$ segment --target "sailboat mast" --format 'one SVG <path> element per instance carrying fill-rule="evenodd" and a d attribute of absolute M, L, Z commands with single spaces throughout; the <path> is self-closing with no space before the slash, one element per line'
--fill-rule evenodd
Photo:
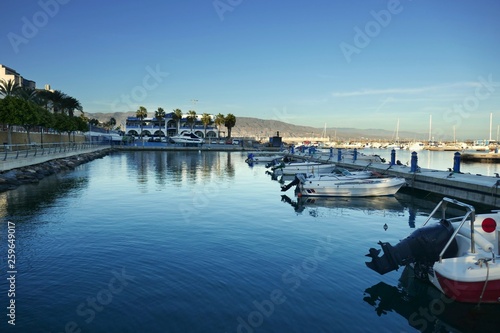
<path fill-rule="evenodd" d="M 490 113 L 490 128 L 489 141 L 493 140 L 492 139 L 491 135 L 492 137 L 492 113 Z"/>
<path fill-rule="evenodd" d="M 430 115 L 429 128 L 429 137 L 428 141 L 430 142 L 432 137 L 432 115 Z"/>

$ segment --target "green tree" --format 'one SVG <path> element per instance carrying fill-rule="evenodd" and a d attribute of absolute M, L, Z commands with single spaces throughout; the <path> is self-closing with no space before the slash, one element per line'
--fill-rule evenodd
<path fill-rule="evenodd" d="M 204 126 L 204 136 L 206 139 L 206 130 L 208 125 L 211 124 L 212 120 L 211 116 L 207 113 L 203 113 L 201 117 L 201 120 Z"/>
<path fill-rule="evenodd" d="M 147 110 L 144 106 L 140 106 L 138 110 L 136 112 L 136 117 L 140 119 L 140 126 L 141 132 L 140 134 L 141 140 L 142 142 L 143 134 L 143 121 L 147 116 Z"/>
<path fill-rule="evenodd" d="M 53 114 L 48 110 L 44 108 L 43 107 L 40 111 L 40 115 L 38 125 L 41 126 L 40 140 L 40 144 L 43 145 L 44 141 L 44 136 L 43 138 L 44 130 L 45 129 L 53 128 L 54 122 L 54 114 Z"/>
<path fill-rule="evenodd" d="M 19 125 L 23 126 L 27 133 L 27 138 L 28 144 L 31 144 L 31 138 L 30 134 L 32 129 L 39 124 L 43 108 L 35 103 L 28 101 L 22 100 L 22 108 L 18 111 L 17 116 L 17 121 Z"/>
<path fill-rule="evenodd" d="M 180 122 L 182 118 L 182 111 L 179 109 L 174 109 L 173 112 L 173 118 L 177 123 L 177 134 L 179 134 L 180 130 Z"/>
<path fill-rule="evenodd" d="M 74 111 L 77 110 L 83 113 L 83 109 L 80 103 L 76 98 L 69 96 L 65 95 L 67 96 L 63 97 L 60 103 L 60 106 L 63 112 L 67 114 L 71 117 L 75 116 L 74 115 Z"/>
<path fill-rule="evenodd" d="M 158 107 L 158 108 L 155 112 L 155 117 L 158 121 L 159 131 L 161 131 L 162 124 L 161 126 L 161 124 L 163 120 L 164 120 L 166 115 L 164 109 L 160 107 Z M 166 133 L 165 134 L 166 136 Z"/>
<path fill-rule="evenodd" d="M 231 138 L 231 131 L 234 126 L 235 126 L 236 122 L 236 118 L 233 114 L 229 114 L 225 117 L 225 121 L 224 123 L 228 130 L 228 138 Z"/>
<path fill-rule="evenodd" d="M 1 78 L 0 83 L 0 95 L 6 96 L 16 96 L 21 88 L 19 84 L 18 84 L 14 81 L 10 79 L 7 81 Z"/>
<path fill-rule="evenodd" d="M 111 117 L 109 121 L 109 125 L 111 130 L 116 126 L 116 119 L 113 117 Z"/>
<path fill-rule="evenodd" d="M 216 115 L 215 120 L 214 122 L 217 127 L 218 133 L 218 138 L 220 138 L 220 127 L 224 125 L 225 123 L 225 118 L 223 114 L 220 113 Z"/>
<path fill-rule="evenodd" d="M 13 144 L 12 143 L 12 137 L 13 125 L 19 125 L 20 123 L 19 118 L 19 114 L 25 106 L 23 100 L 17 97 L 11 95 L 7 95 L 6 97 L 0 100 L 1 104 L 0 105 L 0 123 L 6 124 L 8 126 L 7 139 L 9 145 Z"/>
<path fill-rule="evenodd" d="M 189 110 L 186 119 L 187 123 L 190 125 L 191 129 L 192 132 L 194 127 L 197 118 L 196 111 L 193 110 Z"/>

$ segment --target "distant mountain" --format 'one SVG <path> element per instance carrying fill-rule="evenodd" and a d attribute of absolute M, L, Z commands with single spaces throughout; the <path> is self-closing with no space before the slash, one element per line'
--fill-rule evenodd
<path fill-rule="evenodd" d="M 357 140 L 364 138 L 374 140 L 395 140 L 395 133 L 390 131 L 378 129 L 335 128 L 318 128 L 307 126 L 295 125 L 275 120 L 270 120 L 248 117 L 240 117 L 236 116 L 236 125 L 232 130 L 232 137 L 268 137 L 276 135 L 278 131 L 281 137 L 290 138 L 296 137 L 300 138 L 311 137 L 330 137 L 331 140 Z M 87 117 L 97 119 L 102 122 L 107 122 L 112 117 L 116 119 L 117 125 L 124 125 L 127 117 L 134 116 L 136 112 L 116 112 L 114 113 L 87 113 Z M 427 134 L 405 131 L 400 131 L 398 135 L 401 141 L 424 140 Z M 220 129 L 227 135 L 227 129 L 224 127 Z"/>

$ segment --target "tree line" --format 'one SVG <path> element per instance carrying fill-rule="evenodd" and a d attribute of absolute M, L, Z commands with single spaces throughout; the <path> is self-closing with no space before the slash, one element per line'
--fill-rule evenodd
<path fill-rule="evenodd" d="M 206 138 L 206 130 L 208 125 L 214 124 L 217 126 L 218 132 L 218 137 L 220 137 L 220 127 L 225 126 L 228 130 L 228 137 L 231 138 L 231 129 L 235 126 L 236 122 L 236 117 L 230 113 L 225 116 L 220 113 L 216 115 L 214 119 L 212 119 L 211 115 L 207 113 L 203 113 L 201 116 L 201 121 L 204 126 L 204 135 Z M 186 117 L 186 121 L 190 126 L 192 132 L 196 121 L 197 117 L 197 113 L 193 110 L 189 110 Z M 183 114 L 182 110 L 177 108 L 173 110 L 173 120 L 177 122 L 177 132 L 180 133 L 180 122 L 182 118 Z M 142 136 L 142 122 L 147 116 L 147 110 L 144 106 L 140 106 L 136 113 L 136 118 L 141 119 L 141 138 Z M 163 108 L 159 107 L 155 112 L 155 117 L 160 123 L 166 118 L 166 114 Z"/>
<path fill-rule="evenodd" d="M 23 87 L 11 80 L 0 80 L 0 94 L 3 98 L 0 99 L 0 123 L 8 126 L 8 145 L 12 144 L 12 133 L 14 126 L 21 126 L 26 130 L 28 143 L 31 144 L 31 138 L 30 133 L 36 127 L 41 128 L 41 143 L 43 143 L 43 133 L 50 129 L 54 130 L 60 134 L 67 133 L 69 141 L 71 138 L 71 134 L 77 131 L 86 131 L 88 128 L 88 120 L 84 115 L 82 106 L 78 100 L 58 90 L 55 91 L 31 89 Z M 76 116 L 74 111 L 79 111 L 80 115 Z"/>

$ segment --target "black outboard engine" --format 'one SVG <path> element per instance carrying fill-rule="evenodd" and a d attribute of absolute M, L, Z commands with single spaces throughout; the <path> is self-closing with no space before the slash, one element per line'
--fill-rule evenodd
<path fill-rule="evenodd" d="M 299 177 L 298 179 L 296 175 L 294 179 L 294 180 L 287 185 L 283 185 L 281 188 L 281 191 L 284 192 L 291 188 L 291 187 L 300 183 Z"/>
<path fill-rule="evenodd" d="M 379 258 L 380 250 L 371 248 L 366 256 L 373 258 L 371 262 L 364 262 L 368 267 L 382 275 L 393 270 L 397 270 L 400 266 L 404 266 L 413 263 L 430 266 L 435 262 L 439 260 L 439 255 L 447 243 L 454 232 L 454 228 L 448 220 L 441 220 L 440 222 L 433 225 L 426 226 L 416 230 L 410 236 L 403 240 L 393 247 L 388 243 L 379 242 L 384 254 Z M 455 238 L 442 257 L 447 258 L 454 255 L 459 250 Z"/>

